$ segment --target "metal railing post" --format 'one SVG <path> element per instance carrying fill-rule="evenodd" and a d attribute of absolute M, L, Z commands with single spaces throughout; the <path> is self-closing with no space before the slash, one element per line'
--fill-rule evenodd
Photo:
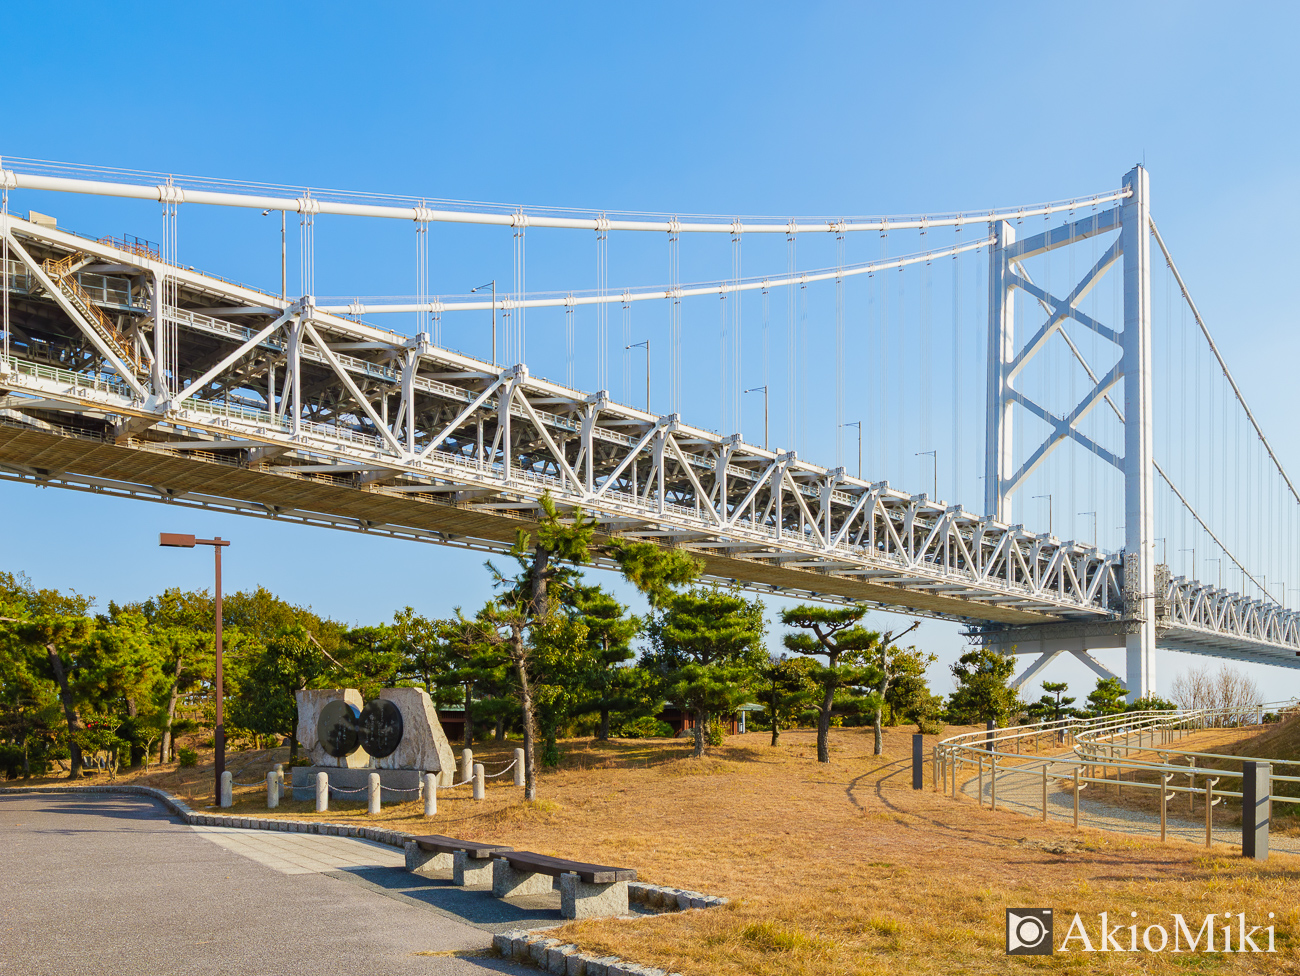
<path fill-rule="evenodd" d="M 1048 764 L 1045 763 L 1042 768 L 1042 819 L 1045 823 L 1048 818 Z"/>
<path fill-rule="evenodd" d="M 1080 769 L 1077 765 L 1074 770 L 1073 799 L 1073 826 L 1077 829 L 1079 821 L 1079 794 L 1081 789 L 1080 776 Z"/>
<path fill-rule="evenodd" d="M 990 754 L 990 809 L 996 811 L 997 807 L 997 754 Z"/>
<path fill-rule="evenodd" d="M 978 778 L 978 800 L 981 807 L 983 806 L 984 766 L 983 764 L 984 756 L 981 754 L 977 756 Z"/>
<path fill-rule="evenodd" d="M 1271 790 L 1272 764 L 1249 759 L 1243 763 L 1242 806 L 1242 856 L 1259 861 L 1267 861 L 1269 852 L 1269 836 L 1271 813 Z"/>

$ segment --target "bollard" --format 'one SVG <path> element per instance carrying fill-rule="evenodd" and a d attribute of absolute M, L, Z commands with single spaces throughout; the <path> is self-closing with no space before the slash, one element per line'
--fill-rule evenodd
<path fill-rule="evenodd" d="M 367 793 L 368 801 L 368 815 L 376 815 L 380 812 L 381 806 L 381 782 L 379 772 L 370 772 L 368 779 L 368 789 Z"/>
<path fill-rule="evenodd" d="M 472 779 L 473 771 L 473 750 L 469 748 L 462 749 L 461 778 L 462 782 L 468 782 Z"/>
<path fill-rule="evenodd" d="M 279 787 L 276 772 L 272 771 L 267 773 L 266 777 L 267 793 L 267 809 L 273 809 L 277 807 L 280 799 Z"/>
<path fill-rule="evenodd" d="M 912 790 L 923 790 L 924 768 L 924 758 L 923 735 L 919 734 L 913 734 L 912 740 Z"/>
<path fill-rule="evenodd" d="M 424 817 L 434 817 L 437 812 L 437 773 L 424 773 Z"/>
<path fill-rule="evenodd" d="M 483 764 L 479 763 L 473 763 L 473 779 L 472 794 L 474 800 L 483 800 L 485 797 L 485 773 Z"/>
<path fill-rule="evenodd" d="M 230 808 L 233 804 L 233 776 L 231 772 L 227 771 L 222 773 L 220 784 L 220 791 L 219 804 L 221 808 Z"/>
<path fill-rule="evenodd" d="M 985 746 L 987 751 L 992 751 L 994 747 L 994 730 L 997 728 L 996 719 L 988 719 L 986 722 L 986 742 Z"/>
<path fill-rule="evenodd" d="M 316 812 L 326 812 L 328 809 L 329 797 L 329 785 L 328 774 L 324 772 L 317 772 L 316 777 Z"/>
<path fill-rule="evenodd" d="M 525 769 L 524 771 L 525 759 L 524 751 L 521 747 L 514 750 L 515 763 L 513 769 L 513 775 L 514 785 L 522 787 L 525 781 Z"/>
<path fill-rule="evenodd" d="M 1242 796 L 1242 856 L 1259 861 L 1267 861 L 1269 852 L 1269 842 L 1272 764 L 1266 762 L 1244 761 L 1243 765 Z"/>

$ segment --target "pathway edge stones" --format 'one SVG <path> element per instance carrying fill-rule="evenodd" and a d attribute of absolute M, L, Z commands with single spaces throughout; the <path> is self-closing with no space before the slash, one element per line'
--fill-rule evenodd
<path fill-rule="evenodd" d="M 404 832 L 355 825 L 323 822 L 252 818 L 196 812 L 180 799 L 162 789 L 128 784 L 115 785 L 83 785 L 60 787 L 0 787 L 0 795 L 23 794 L 116 794 L 148 797 L 157 801 L 189 825 L 211 826 L 305 833 L 363 839 L 404 850 L 406 843 L 416 836 Z M 704 909 L 726 905 L 730 899 L 698 892 L 634 881 L 628 883 L 628 899 L 631 903 L 672 910 Z M 594 968 L 586 968 L 584 959 L 584 969 L 569 976 L 616 976 L 593 964 Z M 568 968 L 552 969 L 547 964 L 548 971 L 570 974 Z M 529 932 L 513 932 L 512 936 L 534 936 Z"/>

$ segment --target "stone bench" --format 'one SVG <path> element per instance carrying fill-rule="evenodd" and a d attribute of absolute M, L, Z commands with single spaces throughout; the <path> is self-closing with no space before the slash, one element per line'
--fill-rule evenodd
<path fill-rule="evenodd" d="M 561 913 L 566 920 L 628 914 L 628 882 L 636 879 L 635 870 L 578 862 L 534 853 L 509 850 L 493 854 L 492 882 L 494 896 L 501 898 L 517 895 L 543 894 L 558 886 L 561 896 Z"/>
<path fill-rule="evenodd" d="M 409 840 L 404 844 L 407 870 L 422 877 L 447 877 L 448 871 L 456 886 L 485 885 L 493 882 L 492 857 L 501 852 L 513 850 L 509 846 L 461 840 L 441 835 L 424 835 Z"/>

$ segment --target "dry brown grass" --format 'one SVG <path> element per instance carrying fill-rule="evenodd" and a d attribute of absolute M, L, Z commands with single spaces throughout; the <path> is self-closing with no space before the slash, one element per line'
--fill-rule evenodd
<path fill-rule="evenodd" d="M 778 748 L 769 748 L 761 732 L 731 740 L 699 762 L 689 759 L 687 742 L 566 742 L 564 765 L 541 778 L 542 803 L 523 805 L 515 788 L 492 784 L 486 802 L 473 803 L 465 788 L 439 795 L 439 818 L 425 822 L 416 803 L 387 806 L 378 819 L 365 816 L 364 807 L 339 805 L 324 817 L 493 840 L 540 852 L 636 868 L 642 880 L 732 897 L 725 909 L 664 914 L 631 922 L 616 919 L 571 923 L 554 934 L 596 951 L 687 974 L 751 975 L 1000 973 L 1047 966 L 1104 972 L 1300 972 L 1300 859 L 1277 856 L 1264 867 L 1244 862 L 1223 847 L 1211 852 L 1184 842 L 1161 843 L 1051 824 L 910 788 L 910 729 L 888 730 L 884 757 L 872 757 L 870 729 L 836 729 L 832 736 L 832 763 L 818 766 L 811 732 L 785 733 Z M 1105 953 L 1009 958 L 1003 954 L 1004 908 L 1052 906 L 1062 927 L 1077 910 L 1095 935 L 1099 911 L 1125 918 L 1134 910 L 1146 924 L 1168 922 L 1171 911 L 1200 919 L 1208 912 L 1244 912 L 1254 921 L 1276 912 L 1278 954 L 1201 956 Z M 242 790 L 236 809 L 265 817 L 264 790 Z M 285 804 L 280 811 L 293 817 L 314 818 L 307 804 Z M 505 760 L 508 750 L 481 747 L 478 759 Z"/>

